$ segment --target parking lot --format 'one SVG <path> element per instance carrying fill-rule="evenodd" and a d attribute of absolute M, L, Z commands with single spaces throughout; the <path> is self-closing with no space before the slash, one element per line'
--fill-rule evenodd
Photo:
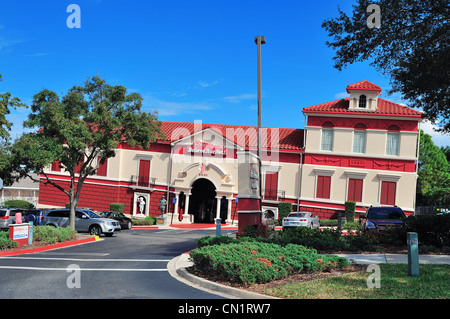
<path fill-rule="evenodd" d="M 102 236 L 100 241 L 45 252 L 0 258 L 0 298 L 28 298 L 35 299 L 60 298 L 64 299 L 91 298 L 99 299 L 120 298 L 147 298 L 170 299 L 186 298 L 193 299 L 201 298 L 206 299 L 219 297 L 196 289 L 182 283 L 171 277 L 167 270 L 167 264 L 171 259 L 196 247 L 195 239 L 203 236 L 215 234 L 215 230 L 205 230 L 168 228 L 166 229 L 134 229 L 122 231 L 111 237 Z M 235 231 L 229 230 L 230 236 Z"/>

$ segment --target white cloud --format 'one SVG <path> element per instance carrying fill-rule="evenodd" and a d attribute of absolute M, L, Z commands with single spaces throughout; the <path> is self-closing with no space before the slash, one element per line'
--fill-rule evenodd
<path fill-rule="evenodd" d="M 239 94 L 239 95 L 224 97 L 223 99 L 231 103 L 237 104 L 240 103 L 245 100 L 250 100 L 255 99 L 257 98 L 256 94 Z"/>
<path fill-rule="evenodd" d="M 335 95 L 335 99 L 341 99 L 349 97 L 349 94 L 346 92 L 341 92 L 336 94 Z"/>
<path fill-rule="evenodd" d="M 143 95 L 145 105 L 147 105 L 145 108 L 158 111 L 158 116 L 175 116 L 183 114 L 195 113 L 197 111 L 203 111 L 212 110 L 216 108 L 213 104 L 206 102 L 174 102 L 160 99 L 152 95 Z"/>
<path fill-rule="evenodd" d="M 212 82 L 210 82 L 202 81 L 202 80 L 197 83 L 203 88 L 209 87 L 215 85 L 219 83 L 219 82 L 220 81 L 216 80 Z"/>
<path fill-rule="evenodd" d="M 436 145 L 440 147 L 443 146 L 450 146 L 450 134 L 444 134 L 437 132 L 433 129 L 438 127 L 437 126 L 433 124 L 428 120 L 425 120 L 420 123 L 420 129 L 421 129 L 427 134 L 431 136 L 434 143 Z"/>

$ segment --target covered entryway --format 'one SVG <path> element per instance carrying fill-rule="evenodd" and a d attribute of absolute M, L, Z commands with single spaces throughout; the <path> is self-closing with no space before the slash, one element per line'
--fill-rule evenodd
<path fill-rule="evenodd" d="M 216 189 L 213 183 L 207 179 L 203 178 L 199 178 L 192 185 L 191 194 L 189 200 L 189 212 L 193 217 L 194 223 L 214 223 L 216 215 L 217 204 L 216 200 Z"/>

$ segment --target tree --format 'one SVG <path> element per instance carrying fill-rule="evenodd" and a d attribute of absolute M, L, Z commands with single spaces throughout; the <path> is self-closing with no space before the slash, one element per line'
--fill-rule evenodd
<path fill-rule="evenodd" d="M 119 143 L 125 141 L 130 145 L 147 149 L 154 140 L 159 136 L 163 137 L 160 128 L 160 124 L 155 113 L 141 112 L 142 98 L 138 93 L 127 94 L 127 89 L 121 85 L 113 86 L 109 85 L 97 75 L 85 81 L 84 86 L 75 86 L 71 89 L 61 99 L 55 92 L 45 89 L 35 95 L 31 107 L 31 113 L 24 126 L 30 128 L 35 128 L 37 132 L 25 134 L 15 142 L 12 148 L 9 164 L 11 169 L 15 171 L 17 179 L 35 173 L 41 174 L 40 182 L 44 184 L 50 184 L 68 196 L 70 204 L 70 226 L 74 228 L 75 224 L 75 211 L 84 181 L 89 176 L 95 174 L 100 164 L 104 163 L 107 159 L 115 156 L 115 150 Z M 44 171 L 47 166 L 56 161 L 70 175 L 69 189 L 65 188 L 49 177 Z"/>
<path fill-rule="evenodd" d="M 6 185 L 11 184 L 11 180 L 10 171 L 6 168 L 6 164 L 8 159 L 8 155 L 10 143 L 9 139 L 10 135 L 9 132 L 11 129 L 12 124 L 5 118 L 10 112 L 11 108 L 15 109 L 18 107 L 26 107 L 26 105 L 21 102 L 19 98 L 15 97 L 12 97 L 11 93 L 7 92 L 5 93 L 0 93 L 0 177 L 4 180 Z M 2 80 L 2 76 L 0 73 L 0 83 Z"/>
<path fill-rule="evenodd" d="M 418 179 L 417 188 L 417 205 L 435 205 L 450 206 L 450 165 L 441 149 L 433 143 L 431 136 L 421 131 L 420 133 L 419 156 Z"/>
<path fill-rule="evenodd" d="M 350 17 L 338 8 L 339 18 L 325 20 L 322 25 L 332 40 L 325 43 L 330 47 L 337 50 L 334 59 L 335 63 L 334 67 L 340 71 L 349 64 L 369 60 L 371 65 L 391 78 L 392 89 L 390 93 L 399 92 L 408 100 L 412 107 L 419 108 L 425 112 L 425 117 L 434 123 L 439 119 L 440 131 L 450 132 L 450 7 L 447 0 L 357 0 L 357 4 L 353 6 L 353 15 Z M 369 4 L 379 5 L 381 25 L 377 28 L 369 28 L 367 22 L 371 15 L 367 10 Z"/>

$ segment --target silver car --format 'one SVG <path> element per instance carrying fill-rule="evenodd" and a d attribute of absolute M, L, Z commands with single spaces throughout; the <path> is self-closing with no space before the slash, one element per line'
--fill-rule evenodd
<path fill-rule="evenodd" d="M 282 229 L 285 230 L 286 228 L 299 227 L 301 226 L 319 229 L 320 228 L 320 224 L 318 216 L 311 214 L 313 213 L 307 212 L 291 212 L 287 217 L 283 218 L 282 223 Z"/>
<path fill-rule="evenodd" d="M 121 228 L 119 222 L 115 220 L 101 217 L 92 211 L 77 209 L 75 213 L 75 230 L 79 232 L 87 232 L 92 235 L 100 236 L 102 233 L 106 236 L 112 236 L 116 231 L 120 231 Z M 69 216 L 70 212 L 69 209 L 52 209 L 47 212 L 42 221 L 42 225 L 49 225 L 57 227 L 65 227 L 69 225 Z"/>
<path fill-rule="evenodd" d="M 19 208 L 0 208 L 0 229 L 3 230 L 8 230 L 10 224 L 14 224 L 16 220 L 15 216 L 17 212 L 18 213 L 22 213 L 26 210 Z"/>

